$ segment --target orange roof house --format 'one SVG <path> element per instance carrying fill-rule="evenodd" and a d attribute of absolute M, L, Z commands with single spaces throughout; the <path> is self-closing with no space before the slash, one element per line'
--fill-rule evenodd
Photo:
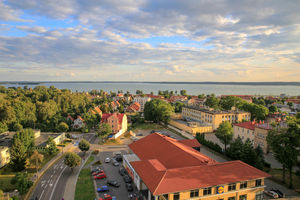
<path fill-rule="evenodd" d="M 139 190 L 143 190 L 143 183 L 149 191 L 148 193 L 158 199 L 162 196 L 167 196 L 172 199 L 175 194 L 184 197 L 178 199 L 189 199 L 190 191 L 195 190 L 201 191 L 205 188 L 220 186 L 224 187 L 229 184 L 234 183 L 240 184 L 240 182 L 249 181 L 249 185 L 254 185 L 251 183 L 257 179 L 263 179 L 270 175 L 253 167 L 241 161 L 232 161 L 220 163 L 197 151 L 191 147 L 199 145 L 195 140 L 177 140 L 157 133 L 153 133 L 129 145 L 133 154 L 124 155 L 124 166 L 132 176 L 136 185 Z M 259 191 L 263 191 L 263 185 L 257 188 L 237 191 L 241 195 L 244 191 L 249 195 L 250 199 Z M 210 195 L 219 195 L 217 199 L 222 197 L 226 194 L 227 188 L 224 193 Z M 197 192 L 199 195 L 204 193 Z"/>
<path fill-rule="evenodd" d="M 141 108 L 141 105 L 137 102 L 135 102 L 133 103 L 127 107 L 126 111 L 129 112 L 139 112 Z"/>
<path fill-rule="evenodd" d="M 105 113 L 102 115 L 101 122 L 102 123 L 106 123 L 110 125 L 112 129 L 112 133 L 115 134 L 122 130 L 123 134 L 126 130 L 127 132 L 127 116 L 125 114 L 117 113 Z"/>

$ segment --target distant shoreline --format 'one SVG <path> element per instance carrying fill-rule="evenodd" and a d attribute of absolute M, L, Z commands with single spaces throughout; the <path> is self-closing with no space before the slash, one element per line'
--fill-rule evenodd
<path fill-rule="evenodd" d="M 208 81 L 204 82 L 160 82 L 140 81 L 35 81 L 37 82 L 33 81 L 28 82 L 24 81 L 0 81 L 0 85 L 2 84 L 6 85 L 6 84 L 27 85 L 39 85 L 45 83 L 126 83 L 130 84 L 130 83 L 134 84 L 138 83 L 157 84 L 197 84 L 201 85 L 205 84 L 216 85 L 243 85 L 264 86 L 300 86 L 300 82 L 212 82 Z"/>

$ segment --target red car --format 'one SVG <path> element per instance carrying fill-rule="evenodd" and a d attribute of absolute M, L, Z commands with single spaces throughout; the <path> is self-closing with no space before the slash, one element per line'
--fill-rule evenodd
<path fill-rule="evenodd" d="M 106 177 L 105 173 L 104 173 L 94 176 L 94 179 L 102 179 L 106 178 Z"/>
<path fill-rule="evenodd" d="M 100 174 L 103 174 L 104 172 L 102 169 L 101 171 L 95 172 L 91 175 L 94 176 L 96 176 Z"/>
<path fill-rule="evenodd" d="M 112 199 L 111 195 L 107 194 L 106 195 L 105 193 L 103 198 L 100 197 L 98 200 L 112 200 Z"/>

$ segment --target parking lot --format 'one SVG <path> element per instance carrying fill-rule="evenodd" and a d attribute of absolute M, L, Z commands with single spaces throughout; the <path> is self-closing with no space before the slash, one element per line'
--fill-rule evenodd
<path fill-rule="evenodd" d="M 99 186 L 107 185 L 107 180 L 115 180 L 120 183 L 120 187 L 117 188 L 112 186 L 108 186 L 109 188 L 109 192 L 102 192 L 98 193 L 100 197 L 104 197 L 102 196 L 106 193 L 116 197 L 117 200 L 129 199 L 128 198 L 129 194 L 134 192 L 128 192 L 125 186 L 125 183 L 122 176 L 119 173 L 119 169 L 122 165 L 122 162 L 119 162 L 120 166 L 113 166 L 112 162 L 108 163 L 103 162 L 107 157 L 112 158 L 113 156 L 113 152 L 115 151 L 102 151 L 104 152 L 100 152 L 100 159 L 102 163 L 100 167 L 102 169 L 103 169 L 107 177 L 108 178 L 97 180 L 96 181 L 97 188 L 101 187 Z M 127 153 L 124 149 L 123 151 L 119 151 L 123 154 Z M 136 192 L 136 188 L 134 188 L 135 193 Z M 115 150 L 118 151 L 120 150 Z"/>

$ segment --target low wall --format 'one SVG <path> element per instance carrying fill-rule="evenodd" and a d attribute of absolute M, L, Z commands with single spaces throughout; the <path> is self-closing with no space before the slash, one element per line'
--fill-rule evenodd
<path fill-rule="evenodd" d="M 169 124 L 166 126 L 180 133 L 181 134 L 185 137 L 189 139 L 193 139 L 196 138 L 192 135 L 188 133 L 173 126 Z"/>

